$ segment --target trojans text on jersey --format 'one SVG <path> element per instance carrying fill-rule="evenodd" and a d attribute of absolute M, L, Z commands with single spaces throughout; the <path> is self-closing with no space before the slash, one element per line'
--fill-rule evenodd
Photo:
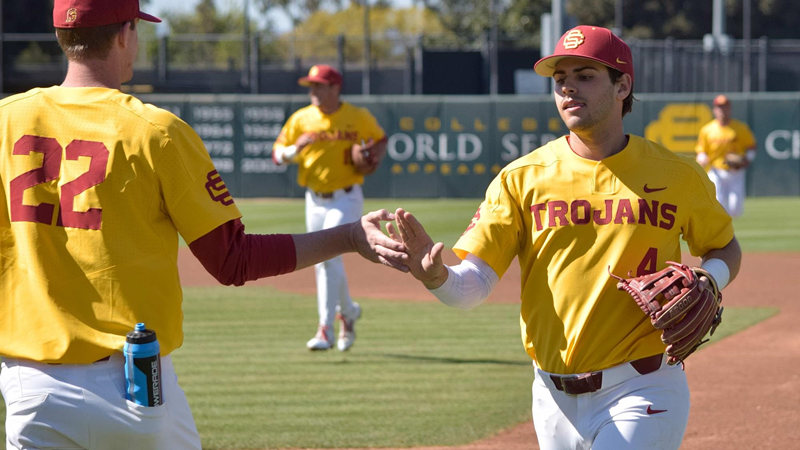
<path fill-rule="evenodd" d="M 605 199 L 602 205 L 593 205 L 589 200 L 577 199 L 570 202 L 559 200 L 555 200 L 531 205 L 530 210 L 534 219 L 536 231 L 540 231 L 545 227 L 555 227 L 571 225 L 581 225 L 593 223 L 597 225 L 618 224 L 648 224 L 669 230 L 675 225 L 675 215 L 678 209 L 677 205 L 660 202 L 656 200 L 634 199 Z"/>

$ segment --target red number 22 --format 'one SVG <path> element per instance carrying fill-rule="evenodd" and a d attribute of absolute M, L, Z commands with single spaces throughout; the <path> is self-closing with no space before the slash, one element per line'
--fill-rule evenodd
<path fill-rule="evenodd" d="M 11 220 L 15 222 L 21 221 L 52 224 L 55 204 L 43 202 L 37 205 L 23 205 L 24 191 L 35 186 L 58 179 L 61 165 L 62 149 L 58 142 L 53 138 L 25 135 L 14 144 L 13 155 L 29 155 L 34 152 L 43 153 L 43 161 L 41 166 L 21 174 L 10 182 L 10 206 Z M 105 180 L 109 154 L 108 149 L 101 142 L 74 140 L 66 147 L 65 155 L 68 160 L 77 160 L 82 156 L 91 158 L 88 171 L 61 186 L 61 191 L 57 221 L 57 226 L 86 229 L 100 229 L 102 221 L 102 209 L 92 207 L 85 211 L 74 211 L 74 198 L 81 193 L 101 183 Z"/>

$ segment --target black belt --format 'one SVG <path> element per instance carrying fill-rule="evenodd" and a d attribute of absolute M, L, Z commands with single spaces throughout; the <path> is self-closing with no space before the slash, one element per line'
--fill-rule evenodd
<path fill-rule="evenodd" d="M 110 356 L 106 356 L 97 360 L 90 364 L 92 364 L 107 361 L 110 359 Z M 46 363 L 49 365 L 62 365 L 62 363 Z"/>
<path fill-rule="evenodd" d="M 312 191 L 315 195 L 319 197 L 324 199 L 328 199 L 333 198 L 334 194 L 335 191 L 331 192 L 320 192 Z M 341 189 L 346 193 L 350 193 L 353 189 L 353 185 L 349 185 Z"/>
<path fill-rule="evenodd" d="M 550 377 L 554 384 L 557 390 L 562 391 L 570 395 L 578 395 L 598 391 L 602 386 L 602 371 L 598 371 L 576 375 L 562 376 L 550 374 Z M 658 354 L 632 361 L 629 363 L 639 374 L 644 375 L 658 370 L 661 365 L 663 354 Z"/>

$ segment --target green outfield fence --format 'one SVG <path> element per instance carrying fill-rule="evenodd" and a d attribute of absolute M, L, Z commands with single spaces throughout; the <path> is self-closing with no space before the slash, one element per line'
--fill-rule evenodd
<path fill-rule="evenodd" d="M 383 165 L 365 183 L 366 197 L 481 197 L 491 179 L 508 162 L 567 132 L 549 96 L 508 95 L 501 96 L 351 96 L 345 100 L 370 109 L 388 134 L 388 155 Z M 295 184 L 295 166 L 277 166 L 271 162 L 271 147 L 283 123 L 291 113 L 309 102 L 306 96 L 242 95 L 148 95 L 141 96 L 144 100 L 173 111 L 194 127 L 200 135 L 232 194 L 237 197 L 300 197 L 303 191 Z M 748 196 L 795 196 L 800 194 L 800 93 L 782 93 L 730 94 L 734 116 L 750 125 L 758 141 L 758 156 L 746 175 Z M 675 152 L 691 154 L 699 128 L 712 117 L 710 102 L 716 93 L 700 94 L 643 94 L 638 96 L 631 113 L 625 119 L 626 132 L 644 136 L 662 143 Z"/>

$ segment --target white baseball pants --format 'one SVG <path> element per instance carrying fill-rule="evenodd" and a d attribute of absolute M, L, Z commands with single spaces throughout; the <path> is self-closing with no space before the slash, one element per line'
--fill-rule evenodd
<path fill-rule="evenodd" d="M 360 220 L 363 213 L 363 192 L 360 185 L 353 185 L 350 191 L 340 190 L 334 191 L 331 198 L 324 198 L 309 190 L 305 193 L 306 207 L 306 227 L 309 232 L 332 228 L 339 225 Z M 356 309 L 350 297 L 346 275 L 342 257 L 339 256 L 315 265 L 319 321 L 319 325 L 333 326 L 337 311 L 348 317 L 356 316 Z"/>
<path fill-rule="evenodd" d="M 532 388 L 532 409 L 533 421 L 540 449 L 621 450 L 625 449 L 672 450 L 679 448 L 688 422 L 690 400 L 687 380 L 681 365 L 669 366 L 663 359 L 660 369 L 642 376 L 628 363 L 612 367 L 603 371 L 602 386 L 599 390 L 583 394 L 571 395 L 557 389 L 549 374 L 535 367 L 535 378 Z"/>
<path fill-rule="evenodd" d="M 745 176 L 746 170 L 725 170 L 717 168 L 711 168 L 708 173 L 710 179 L 716 187 L 716 197 L 731 217 L 739 217 L 743 212 L 743 205 L 745 197 L 745 185 L 746 181 Z"/>
<path fill-rule="evenodd" d="M 52 365 L 23 360 L 4 358 L 0 372 L 0 388 L 6 404 L 6 449 L 52 448 L 65 449 L 201 449 L 201 442 L 185 394 L 179 386 L 170 356 L 162 357 L 164 404 L 156 407 L 147 407 L 125 400 L 124 358 L 121 352 L 115 354 L 108 360 L 86 365 Z"/>

